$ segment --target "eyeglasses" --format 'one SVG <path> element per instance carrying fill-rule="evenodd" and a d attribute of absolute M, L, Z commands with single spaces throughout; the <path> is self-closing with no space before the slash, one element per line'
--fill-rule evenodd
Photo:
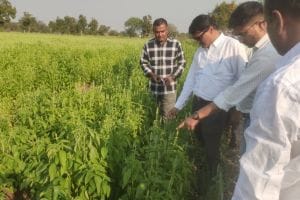
<path fill-rule="evenodd" d="M 210 27 L 208 27 L 206 28 L 200 32 L 198 31 L 192 35 L 193 39 L 197 40 L 197 41 L 202 39 L 203 35 L 208 31 Z"/>
<path fill-rule="evenodd" d="M 244 38 L 248 33 L 251 28 L 255 26 L 253 25 L 259 24 L 265 22 L 265 20 L 260 20 L 262 21 L 257 21 L 252 24 L 245 29 L 244 31 L 237 33 L 233 34 L 238 38 Z"/>

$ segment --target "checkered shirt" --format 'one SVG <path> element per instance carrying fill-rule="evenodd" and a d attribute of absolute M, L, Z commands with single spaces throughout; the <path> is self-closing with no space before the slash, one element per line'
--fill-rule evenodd
<path fill-rule="evenodd" d="M 151 72 L 157 75 L 161 78 L 164 78 L 171 75 L 175 77 L 175 81 L 169 86 L 166 86 L 163 81 L 159 83 L 150 80 L 149 83 L 150 90 L 155 94 L 161 95 L 164 94 L 175 93 L 176 91 L 177 79 L 182 73 L 184 69 L 186 62 L 184 58 L 184 53 L 181 44 L 178 40 L 169 38 L 167 40 L 164 44 L 161 45 L 153 38 L 144 45 L 141 57 L 140 62 L 141 67 L 145 75 Z"/>

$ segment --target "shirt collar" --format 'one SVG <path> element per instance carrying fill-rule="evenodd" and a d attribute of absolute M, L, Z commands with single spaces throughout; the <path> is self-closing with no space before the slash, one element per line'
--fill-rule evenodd
<path fill-rule="evenodd" d="M 154 43 L 159 46 L 161 47 L 166 45 L 165 44 L 171 41 L 172 40 L 168 37 L 166 41 L 161 45 L 160 44 L 154 37 L 153 39 Z"/>
<path fill-rule="evenodd" d="M 253 49 L 254 51 L 261 48 L 267 44 L 270 40 L 268 34 L 266 34 L 254 45 Z"/>
<path fill-rule="evenodd" d="M 223 40 L 224 42 L 225 37 L 223 33 L 220 33 L 220 34 L 210 46 L 216 47 L 222 43 Z"/>
<path fill-rule="evenodd" d="M 295 46 L 288 51 L 285 55 L 283 55 L 277 63 L 276 67 L 279 68 L 286 65 L 290 62 L 296 58 L 300 56 L 300 42 L 298 42 Z"/>

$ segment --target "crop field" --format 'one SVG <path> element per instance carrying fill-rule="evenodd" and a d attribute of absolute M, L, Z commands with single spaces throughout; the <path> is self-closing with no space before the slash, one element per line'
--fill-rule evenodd
<path fill-rule="evenodd" d="M 139 63 L 140 51 L 145 40 L 102 37 L 86 37 L 7 33 L 0 33 L 0 40 L 0 86 L 0 180 L 2 191 L 17 191 L 34 199 L 183 199 L 189 185 L 188 179 L 190 172 L 189 162 L 185 153 L 186 143 L 179 138 L 172 124 L 162 127 L 158 119 L 153 111 L 154 103 L 147 89 L 147 81 L 143 76 Z M 194 45 L 186 47 L 193 51 Z"/>
<path fill-rule="evenodd" d="M 175 127 L 188 111 L 183 112 L 177 119 L 162 125 L 155 109 L 154 101 L 148 91 L 147 82 L 139 66 L 139 58 L 145 39 L 135 39 L 112 37 L 69 36 L 38 34 L 0 33 L 0 190 L 0 199 L 18 198 L 29 199 L 71 199 L 86 200 L 90 199 L 113 200 L 174 200 L 190 199 L 192 188 L 193 168 L 187 152 L 190 148 L 190 135 L 185 131 L 177 132 Z M 189 39 L 182 42 L 189 65 L 196 47 Z M 180 88 L 188 69 L 180 80 Z"/>

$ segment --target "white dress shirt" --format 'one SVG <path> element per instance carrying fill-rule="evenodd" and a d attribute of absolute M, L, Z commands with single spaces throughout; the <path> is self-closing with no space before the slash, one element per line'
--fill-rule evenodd
<path fill-rule="evenodd" d="M 259 84 L 271 74 L 275 69 L 275 63 L 279 56 L 275 49 L 271 43 L 269 38 L 267 34 L 257 42 L 253 48 L 253 52 L 248 64 L 247 64 L 245 69 L 237 81 L 232 85 L 228 87 L 215 98 L 214 102 L 217 106 L 223 110 L 228 111 L 232 107 L 236 106 L 237 110 L 238 110 L 244 113 L 249 113 L 252 107 L 253 102 L 256 90 Z"/>
<path fill-rule="evenodd" d="M 251 123 L 245 133 L 246 145 L 246 151 L 240 160 L 240 174 L 237 182 L 232 200 L 300 200 L 300 42 L 277 62 L 278 69 L 271 75 L 259 86 L 250 115 L 251 117 Z"/>
<path fill-rule="evenodd" d="M 194 55 L 193 61 L 192 63 L 180 95 L 175 105 L 176 108 L 180 110 L 184 107 L 188 99 L 193 94 L 206 100 L 211 101 L 222 91 L 227 87 L 232 84 L 236 81 L 240 74 L 244 69 L 247 62 L 247 55 L 244 46 L 235 39 L 224 35 L 221 33 L 219 37 L 211 44 L 209 48 L 205 48 L 199 47 Z"/>

